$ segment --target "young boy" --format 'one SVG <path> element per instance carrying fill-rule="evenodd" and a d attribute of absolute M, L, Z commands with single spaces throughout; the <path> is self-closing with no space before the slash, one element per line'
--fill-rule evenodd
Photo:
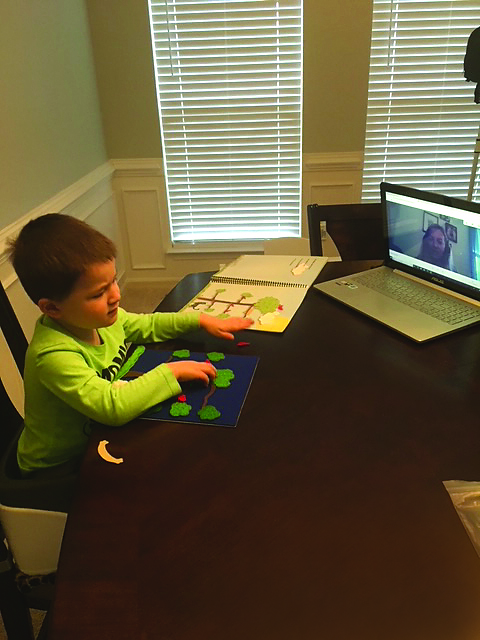
<path fill-rule="evenodd" d="M 251 320 L 235 318 L 221 320 L 201 313 L 166 313 L 138 314 L 128 313 L 119 307 L 120 297 L 115 268 L 116 247 L 109 239 L 89 225 L 70 216 L 59 214 L 47 214 L 28 223 L 10 247 L 13 266 L 26 292 L 42 312 L 27 350 L 24 375 L 25 399 L 24 429 L 18 443 L 17 460 L 22 474 L 55 473 L 76 468 L 87 444 L 89 420 L 111 425 L 121 425 L 133 419 L 151 407 L 181 392 L 179 382 L 196 379 L 207 382 L 216 375 L 215 367 L 205 362 L 183 361 L 164 364 L 125 384 L 111 384 L 125 357 L 128 342 L 149 342 L 167 340 L 187 331 L 201 327 L 214 336 L 233 339 L 233 332 L 250 326 Z"/>

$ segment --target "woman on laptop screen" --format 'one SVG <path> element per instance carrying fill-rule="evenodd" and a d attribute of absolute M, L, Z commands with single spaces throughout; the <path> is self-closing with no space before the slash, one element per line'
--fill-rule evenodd
<path fill-rule="evenodd" d="M 417 257 L 422 260 L 446 269 L 453 270 L 451 250 L 451 246 L 444 229 L 440 224 L 431 224 L 427 229 L 424 234 L 422 241 L 420 253 Z"/>

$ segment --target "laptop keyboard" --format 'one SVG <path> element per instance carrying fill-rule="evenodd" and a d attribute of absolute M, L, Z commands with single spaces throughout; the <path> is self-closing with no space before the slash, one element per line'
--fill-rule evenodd
<path fill-rule="evenodd" d="M 437 319 L 452 325 L 474 319 L 480 319 L 480 309 L 461 300 L 439 292 L 426 286 L 387 271 L 372 270 L 355 277 L 355 281 L 386 296 Z"/>

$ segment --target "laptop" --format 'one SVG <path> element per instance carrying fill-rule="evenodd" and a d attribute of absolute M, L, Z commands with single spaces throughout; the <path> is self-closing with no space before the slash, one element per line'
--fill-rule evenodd
<path fill-rule="evenodd" d="M 383 266 L 359 273 L 314 285 L 315 289 L 384 324 L 417 342 L 424 342 L 480 322 L 480 204 L 405 186 L 383 182 L 380 186 L 381 203 L 384 229 L 385 253 Z"/>

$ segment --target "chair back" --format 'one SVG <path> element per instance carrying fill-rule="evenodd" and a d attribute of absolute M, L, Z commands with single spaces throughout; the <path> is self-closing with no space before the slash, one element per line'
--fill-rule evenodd
<path fill-rule="evenodd" d="M 23 375 L 25 360 L 25 355 L 28 344 L 27 340 L 10 302 L 0 280 L 0 327 L 20 373 Z"/>
<path fill-rule="evenodd" d="M 381 203 L 359 203 L 355 204 L 325 205 L 313 204 L 307 205 L 307 210 L 311 255 L 323 255 L 321 232 L 321 222 L 325 222 L 327 230 L 338 250 L 342 260 L 361 260 L 382 259 L 385 254 L 385 242 L 383 234 L 383 224 Z"/>
<path fill-rule="evenodd" d="M 2 447 L 0 461 L 0 522 L 16 565 L 23 573 L 31 575 L 46 575 L 56 571 L 67 514 L 72 498 L 76 481 L 76 475 L 72 474 L 56 478 L 23 478 L 17 465 L 17 442 L 23 427 L 23 421 L 10 399 L 0 378 L 0 411 L 1 419 L 0 430 Z"/>
<path fill-rule="evenodd" d="M 22 476 L 17 463 L 17 442 L 23 428 L 23 420 L 9 397 L 0 375 L 0 522 L 16 565 L 23 573 L 31 575 L 46 575 L 56 571 L 63 533 L 76 480 L 76 473 L 55 478 L 26 478 Z M 3 287 L 0 282 L 0 326 L 19 371 L 23 375 L 26 351 L 28 344 L 22 329 Z"/>

